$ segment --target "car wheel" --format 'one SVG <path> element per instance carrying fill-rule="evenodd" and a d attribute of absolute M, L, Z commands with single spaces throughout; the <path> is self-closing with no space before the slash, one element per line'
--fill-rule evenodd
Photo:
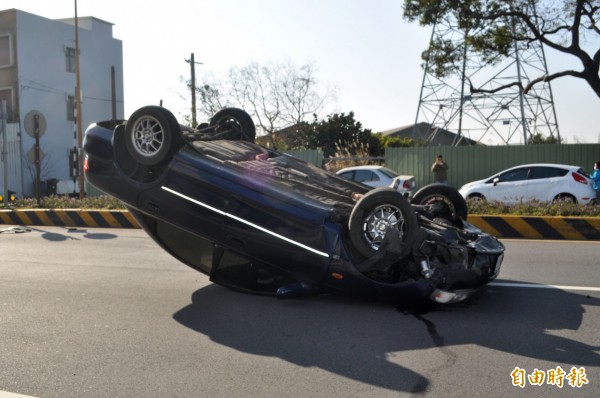
<path fill-rule="evenodd" d="M 171 112 L 164 108 L 157 106 L 147 106 L 141 108 L 134 112 L 126 123 L 125 132 L 125 145 L 132 158 L 139 163 L 146 166 L 159 166 L 168 162 L 174 153 L 181 146 L 181 132 L 179 124 Z"/>
<path fill-rule="evenodd" d="M 435 218 L 439 217 L 448 219 L 453 221 L 466 220 L 468 212 L 466 201 L 464 199 L 456 189 L 450 186 L 441 184 L 432 184 L 422 188 L 416 192 L 411 201 L 412 204 L 426 206 L 428 212 L 432 214 Z"/>
<path fill-rule="evenodd" d="M 477 202 L 485 202 L 486 200 L 486 198 L 481 194 L 477 193 L 473 193 L 468 196 L 467 199 Z"/>
<path fill-rule="evenodd" d="M 574 204 L 578 202 L 577 201 L 575 197 L 569 194 L 564 193 L 556 196 L 553 200 L 554 203 L 560 202 L 565 203 L 570 203 Z"/>
<path fill-rule="evenodd" d="M 254 142 L 256 135 L 255 126 L 250 115 L 241 109 L 233 108 L 226 108 L 217 112 L 210 120 L 210 126 L 215 128 L 215 135 L 224 134 L 224 139 L 235 140 L 241 140 Z"/>
<path fill-rule="evenodd" d="M 377 188 L 366 193 L 355 206 L 351 214 L 349 222 L 349 234 L 352 243 L 359 253 L 366 257 L 374 255 L 382 244 L 388 230 L 395 227 L 400 233 L 400 237 L 403 242 L 410 242 L 418 229 L 418 223 L 416 215 L 411 205 L 405 197 L 397 191 L 390 188 Z"/>

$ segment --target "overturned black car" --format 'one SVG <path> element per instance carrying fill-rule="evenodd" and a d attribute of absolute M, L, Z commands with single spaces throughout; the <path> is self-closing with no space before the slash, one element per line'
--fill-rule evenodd
<path fill-rule="evenodd" d="M 222 109 L 208 123 L 193 129 L 180 125 L 170 111 L 158 106 L 147 106 L 135 111 L 127 121 L 104 121 L 91 125 L 86 131 L 84 145 L 86 156 L 84 171 L 88 182 L 122 201 L 147 233 L 167 251 L 187 265 L 209 276 L 214 283 L 249 292 L 275 295 L 282 298 L 314 293 L 345 293 L 384 297 L 410 290 L 429 300 L 442 303 L 459 301 L 498 276 L 505 248 L 499 241 L 466 222 L 467 208 L 464 200 L 456 190 L 448 186 L 435 184 L 424 187 L 409 200 L 392 188 L 371 189 L 292 157 L 254 144 L 255 126 L 247 112 L 234 108 Z"/>

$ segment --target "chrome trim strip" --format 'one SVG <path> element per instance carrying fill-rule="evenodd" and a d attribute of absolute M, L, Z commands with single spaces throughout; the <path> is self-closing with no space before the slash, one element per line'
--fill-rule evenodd
<path fill-rule="evenodd" d="M 229 213 L 223 211 L 204 203 L 183 194 L 165 186 L 161 186 L 162 189 L 179 197 L 224 216 L 243 223 L 256 229 L 292 244 L 319 255 L 329 258 L 329 254 L 317 250 L 298 242 L 276 233 L 258 225 L 241 218 Z"/>

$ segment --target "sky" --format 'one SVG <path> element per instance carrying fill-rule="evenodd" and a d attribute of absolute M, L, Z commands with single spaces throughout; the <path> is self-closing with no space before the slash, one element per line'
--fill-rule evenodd
<path fill-rule="evenodd" d="M 190 79 L 190 66 L 186 61 L 193 52 L 196 60 L 196 81 L 202 83 L 202 76 L 224 76 L 231 67 L 242 67 L 253 61 L 261 64 L 290 62 L 298 66 L 310 64 L 316 68 L 316 76 L 320 84 L 335 87 L 337 95 L 321 117 L 334 112 L 354 113 L 355 119 L 372 131 L 382 131 L 415 123 L 423 75 L 420 54 L 426 48 L 431 35 L 431 28 L 408 22 L 402 16 L 402 0 L 179 0 L 166 1 L 146 0 L 77 0 L 78 17 L 92 16 L 114 24 L 113 37 L 123 41 L 125 118 L 140 107 L 161 102 L 182 120 L 182 115 L 190 113 L 191 96 L 184 81 Z M 551 83 L 561 137 L 568 143 L 600 143 L 600 100 L 583 80 L 564 77 Z M 74 17 L 75 0 L 0 0 L 0 9 L 14 8 L 51 19 Z M 549 72 L 562 69 L 569 62 L 564 55 L 546 51 Z"/>

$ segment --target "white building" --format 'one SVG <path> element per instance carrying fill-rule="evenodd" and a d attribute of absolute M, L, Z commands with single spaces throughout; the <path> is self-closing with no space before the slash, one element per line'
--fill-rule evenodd
<path fill-rule="evenodd" d="M 36 191 L 35 132 L 33 126 L 39 126 L 40 170 L 39 175 L 42 188 L 47 180 L 73 181 L 68 154 L 77 145 L 76 134 L 77 130 L 75 104 L 76 71 L 75 62 L 75 19 L 52 20 L 15 9 L 0 11 L 0 100 L 5 100 L 7 105 L 8 169 L 8 188 L 21 196 L 34 196 Z M 124 119 L 122 42 L 112 37 L 112 24 L 93 17 L 79 17 L 78 22 L 78 32 L 81 92 L 82 98 L 82 127 L 83 131 L 92 122 L 114 118 Z M 3 185 L 3 172 L 0 172 L 0 188 Z"/>

